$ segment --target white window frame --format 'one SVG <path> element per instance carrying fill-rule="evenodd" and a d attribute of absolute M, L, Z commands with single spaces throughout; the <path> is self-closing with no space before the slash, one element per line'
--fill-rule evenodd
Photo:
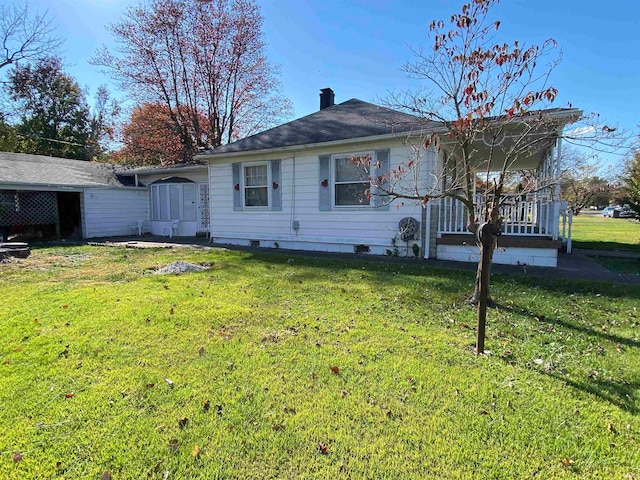
<path fill-rule="evenodd" d="M 366 182 L 337 182 L 337 161 L 343 159 L 350 159 L 354 157 L 363 157 L 370 156 L 372 165 L 375 160 L 375 153 L 372 151 L 366 151 L 362 152 L 356 152 L 331 155 L 331 162 L 330 166 L 331 174 L 331 202 L 332 208 L 339 209 L 368 209 L 374 207 L 371 196 L 368 204 L 338 204 L 337 202 L 336 185 L 345 184 L 362 184 L 367 183 L 369 189 L 371 189 L 370 172 L 369 173 L 369 180 Z"/>
<path fill-rule="evenodd" d="M 260 162 L 242 163 L 241 168 L 241 183 L 242 201 L 243 209 L 252 210 L 267 210 L 271 208 L 272 201 L 271 194 L 271 186 L 272 182 L 270 162 Z M 246 169 L 252 167 L 256 167 L 259 166 L 263 166 L 266 168 L 267 176 L 267 182 L 265 186 L 267 190 L 267 204 L 265 205 L 250 206 L 246 204 L 246 189 L 249 188 L 257 188 L 255 187 L 264 188 L 261 186 L 254 186 L 248 187 L 246 184 Z"/>
<path fill-rule="evenodd" d="M 176 221 L 197 222 L 197 213 L 193 215 L 193 218 L 186 218 L 185 213 L 185 205 L 184 196 L 185 192 L 184 185 L 192 185 L 197 195 L 196 183 L 163 183 L 151 185 L 150 195 L 151 211 L 151 221 Z M 178 187 L 179 193 L 178 204 L 179 218 L 172 218 L 171 211 L 171 198 L 170 191 L 171 187 Z M 161 203 L 166 213 L 166 218 L 161 218 L 160 212 L 162 212 Z M 164 196 L 160 195 L 161 187 L 166 187 L 166 193 Z"/>

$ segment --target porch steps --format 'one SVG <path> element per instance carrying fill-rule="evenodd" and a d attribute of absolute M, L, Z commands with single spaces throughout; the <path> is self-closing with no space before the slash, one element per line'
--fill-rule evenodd
<path fill-rule="evenodd" d="M 21 258 L 27 258 L 30 254 L 30 249 L 27 243 L 19 242 L 7 242 L 3 243 L 0 243 L 0 261 L 10 257 Z"/>

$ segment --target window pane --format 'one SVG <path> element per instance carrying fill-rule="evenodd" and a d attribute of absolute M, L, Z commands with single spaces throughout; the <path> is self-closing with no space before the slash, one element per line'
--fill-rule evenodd
<path fill-rule="evenodd" d="M 252 187 L 250 188 L 245 188 L 245 206 L 268 206 L 268 191 L 267 187 Z"/>
<path fill-rule="evenodd" d="M 158 202 L 157 204 L 158 198 L 158 187 L 156 186 L 151 186 L 151 196 L 150 200 L 151 208 L 151 219 L 154 220 L 158 220 Z"/>
<path fill-rule="evenodd" d="M 245 186 L 249 187 L 258 186 L 267 186 L 267 165 L 258 165 L 256 166 L 251 166 L 245 167 Z"/>
<path fill-rule="evenodd" d="M 159 220 L 166 220 L 169 218 L 168 211 L 168 187 L 169 186 L 165 185 L 158 186 L 159 207 Z"/>
<path fill-rule="evenodd" d="M 335 186 L 335 205 L 370 205 L 370 200 L 367 195 L 369 187 L 369 182 L 365 183 L 359 183 L 337 184 Z"/>
<path fill-rule="evenodd" d="M 170 193 L 170 220 L 180 220 L 180 186 L 176 185 L 169 185 Z"/>
<path fill-rule="evenodd" d="M 195 184 L 185 184 L 182 186 L 183 190 L 183 220 L 190 221 L 195 221 L 196 217 L 196 197 L 195 192 L 196 188 Z"/>
<path fill-rule="evenodd" d="M 363 181 L 369 181 L 369 175 L 365 168 L 365 165 L 359 165 L 356 163 L 351 161 L 351 158 L 338 158 L 336 161 L 336 182 Z"/>

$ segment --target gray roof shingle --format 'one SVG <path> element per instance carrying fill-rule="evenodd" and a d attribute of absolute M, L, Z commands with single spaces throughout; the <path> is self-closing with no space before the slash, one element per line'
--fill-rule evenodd
<path fill-rule="evenodd" d="M 0 152 L 0 184 L 47 185 L 54 187 L 76 187 L 80 186 L 113 187 L 123 187 L 132 185 L 130 179 L 125 179 L 115 174 L 113 165 L 105 163 L 90 162 L 38 155 L 4 152 Z"/>
<path fill-rule="evenodd" d="M 309 115 L 226 145 L 204 152 L 205 155 L 211 155 L 272 149 L 294 146 L 368 137 L 416 130 L 424 125 L 424 121 L 417 117 L 356 99 L 352 99 L 345 102 L 331 106 Z"/>

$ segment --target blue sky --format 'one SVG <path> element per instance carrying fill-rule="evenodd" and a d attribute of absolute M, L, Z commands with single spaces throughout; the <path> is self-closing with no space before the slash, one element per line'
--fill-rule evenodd
<path fill-rule="evenodd" d="M 273 0 L 259 2 L 264 18 L 264 33 L 270 60 L 280 66 L 284 94 L 293 102 L 295 118 L 318 110 L 320 88 L 330 87 L 335 91 L 337 103 L 353 98 L 376 102 L 385 97 L 389 91 L 418 87 L 417 81 L 408 79 L 400 67 L 411 58 L 410 46 L 430 45 L 426 35 L 429 22 L 435 19 L 447 19 L 460 8 L 461 2 L 449 0 Z M 526 44 L 539 43 L 552 36 L 563 52 L 563 60 L 552 76 L 552 83 L 560 91 L 555 106 L 566 106 L 568 102 L 588 113 L 597 111 L 608 124 L 616 124 L 632 132 L 637 132 L 640 119 L 640 3 L 636 0 L 615 0 L 609 4 L 588 0 L 504 0 L 495 10 L 496 17 L 501 20 L 501 39 L 518 40 Z M 97 48 L 111 40 L 104 26 L 118 20 L 132 0 L 30 0 L 31 9 L 49 11 L 56 19 L 60 33 L 67 38 L 63 55 L 69 71 L 80 83 L 94 91 L 101 83 L 110 86 L 108 77 L 87 63 Z"/>

